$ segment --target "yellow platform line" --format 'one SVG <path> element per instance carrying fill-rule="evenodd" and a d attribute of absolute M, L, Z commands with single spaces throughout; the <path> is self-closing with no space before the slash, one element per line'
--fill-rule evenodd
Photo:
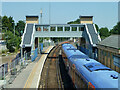
<path fill-rule="evenodd" d="M 43 54 L 41 57 L 34 67 L 27 80 L 25 84 L 24 88 L 30 88 L 30 86 L 34 77 L 35 73 L 39 63 L 44 56 Z M 44 52 L 47 53 L 47 51 L 48 51 L 50 47 Z M 23 90 L 24 90 L 24 89 L 23 88 Z"/>

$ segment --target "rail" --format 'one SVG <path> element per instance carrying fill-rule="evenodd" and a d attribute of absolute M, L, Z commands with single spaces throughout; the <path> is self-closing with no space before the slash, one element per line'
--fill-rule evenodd
<path fill-rule="evenodd" d="M 40 86 L 40 88 L 49 88 L 49 85 L 51 85 L 48 83 L 49 82 L 50 72 L 51 71 L 51 66 L 50 65 L 52 64 L 55 63 L 56 65 L 53 67 L 56 68 L 56 71 L 55 72 L 56 72 L 56 76 L 55 76 L 56 77 L 56 80 L 55 80 L 56 84 L 55 84 L 58 88 L 63 88 L 63 83 L 62 83 L 61 73 L 60 73 L 60 69 L 59 69 L 59 60 L 54 60 L 54 58 L 56 58 L 55 53 L 59 51 L 59 48 L 58 48 L 59 46 L 54 47 L 53 50 L 50 52 L 50 54 L 48 55 L 49 57 L 48 58 L 50 58 L 51 57 L 51 59 L 48 59 L 45 61 L 46 65 L 44 66 L 44 68 L 46 70 L 46 73 L 44 73 L 42 76 L 44 76 L 43 78 L 41 78 L 40 85 L 39 86 Z M 43 73 L 44 71 L 42 71 Z M 44 77 L 44 80 L 43 80 Z M 45 76 L 44 75 L 45 74 Z M 54 56 L 55 56 L 55 57 Z M 55 74 L 54 74 L 55 75 Z"/>

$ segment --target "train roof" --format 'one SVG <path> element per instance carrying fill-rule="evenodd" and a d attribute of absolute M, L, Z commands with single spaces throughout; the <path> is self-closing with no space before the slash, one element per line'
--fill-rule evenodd
<path fill-rule="evenodd" d="M 118 76 L 119 74 L 115 71 L 114 71 L 111 69 L 103 65 L 99 62 L 95 60 L 90 58 L 86 55 L 78 50 L 76 50 L 76 48 L 70 44 L 63 44 L 62 47 L 66 55 L 71 63 L 72 64 L 74 64 L 77 70 L 77 72 L 81 73 L 81 75 L 85 77 L 87 81 L 92 83 L 95 87 L 96 88 L 118 88 Z"/>
<path fill-rule="evenodd" d="M 117 88 L 118 86 L 118 73 L 107 67 L 98 62 L 93 59 L 85 60 L 87 59 L 75 59 L 73 63 L 74 65 L 75 63 L 76 68 L 78 71 L 78 72 L 82 73 L 82 75 L 89 81 L 87 82 L 91 82 L 95 87 L 100 88 Z"/>
<path fill-rule="evenodd" d="M 90 58 L 88 56 L 81 52 L 73 46 L 70 45 L 66 46 L 64 45 L 63 47 L 64 51 L 66 54 L 68 58 Z"/>

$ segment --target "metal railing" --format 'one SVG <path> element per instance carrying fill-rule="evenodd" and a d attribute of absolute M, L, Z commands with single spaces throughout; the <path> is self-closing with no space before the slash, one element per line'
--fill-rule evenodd
<path fill-rule="evenodd" d="M 1 86 L 0 84 L 0 89 L 3 88 L 7 88 L 5 87 L 9 88 L 9 84 L 13 84 L 12 83 L 17 76 L 18 74 L 19 76 L 19 74 L 31 61 L 32 59 L 34 61 L 38 55 L 38 49 L 33 50 L 35 51 L 24 53 L 23 58 L 19 57 L 21 56 L 14 58 L 16 59 L 11 60 L 9 63 L 5 63 L 0 66 L 0 82 L 4 81 L 2 82 L 4 82 Z M 45 46 L 47 47 L 51 45 L 51 44 L 47 45 Z"/>
<path fill-rule="evenodd" d="M 29 52 L 27 53 L 25 53 L 23 58 L 18 57 L 10 61 L 10 63 L 5 63 L 0 66 L 0 82 L 4 81 L 4 83 L 0 85 L 0 89 L 3 88 L 9 87 L 8 86 L 9 84 L 13 84 L 12 83 L 18 74 L 29 64 L 31 60 L 30 61 L 31 58 L 29 54 L 31 53 Z"/>

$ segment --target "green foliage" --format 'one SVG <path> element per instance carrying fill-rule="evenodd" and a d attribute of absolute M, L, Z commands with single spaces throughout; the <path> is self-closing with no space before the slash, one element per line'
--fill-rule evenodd
<path fill-rule="evenodd" d="M 80 19 L 76 19 L 78 20 L 68 22 L 67 24 L 80 24 Z"/>
<path fill-rule="evenodd" d="M 7 51 L 3 50 L 2 49 L 2 53 L 5 53 Z"/>
<path fill-rule="evenodd" d="M 5 32 L 7 30 L 13 32 L 14 26 L 14 22 L 13 17 L 10 16 L 9 19 L 7 16 L 3 16 L 2 19 L 2 31 Z"/>
<path fill-rule="evenodd" d="M 22 34 L 21 31 L 24 32 L 25 24 L 25 22 L 21 20 L 19 21 L 18 22 L 15 28 L 16 29 L 15 32 L 16 30 L 16 35 L 21 36 L 22 36 L 23 32 Z"/>
<path fill-rule="evenodd" d="M 113 29 L 110 30 L 110 34 L 119 34 L 120 36 L 120 22 L 118 22 L 117 25 L 114 26 Z"/>
<path fill-rule="evenodd" d="M 107 27 L 103 28 L 100 28 L 99 33 L 102 39 L 104 39 L 104 38 L 109 36 L 110 35 L 109 31 Z"/>
<path fill-rule="evenodd" d="M 9 49 L 9 52 L 14 52 L 16 50 L 14 49 L 19 49 L 20 46 L 19 46 L 21 42 L 21 38 L 16 36 L 17 35 L 13 36 L 15 35 L 10 31 L 6 32 L 4 35 L 6 36 L 4 36 L 6 40 L 7 49 Z"/>
<path fill-rule="evenodd" d="M 95 24 L 96 30 L 99 31 L 99 28 L 97 24 Z"/>
<path fill-rule="evenodd" d="M 9 16 L 11 17 L 3 16 L 2 19 L 2 32 L 4 32 L 3 39 L 6 40 L 7 49 L 9 49 L 9 52 L 14 52 L 14 51 L 19 49 L 20 48 L 21 38 L 21 31 L 24 31 L 25 23 L 26 22 L 20 21 L 19 20 L 16 26 L 15 25 L 13 18 L 14 17 Z M 14 36 L 13 32 L 14 34 L 14 27 L 16 27 L 15 34 L 15 36 Z"/>

